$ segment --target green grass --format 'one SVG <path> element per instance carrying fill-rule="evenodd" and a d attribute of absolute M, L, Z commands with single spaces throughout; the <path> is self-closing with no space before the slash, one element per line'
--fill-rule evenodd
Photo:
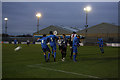
<path fill-rule="evenodd" d="M 96 46 L 87 46 L 79 47 L 78 49 L 77 62 L 74 62 L 69 58 L 70 54 L 70 50 L 68 46 L 66 60 L 67 61 L 63 62 L 61 60 L 61 55 L 59 50 L 57 48 L 57 62 L 53 62 L 53 59 L 51 55 L 50 60 L 50 62 L 46 63 L 44 59 L 44 56 L 42 52 L 41 47 L 40 45 L 31 45 L 29 46 L 21 44 L 22 48 L 20 51 L 15 52 L 14 50 L 15 46 L 12 44 L 3 44 L 2 49 L 2 62 L 3 60 L 2 69 L 2 74 L 3 78 L 90 78 L 89 76 L 96 76 L 94 77 L 105 78 L 118 78 L 118 59 L 119 61 L 118 54 L 118 50 L 119 48 L 108 47 L 104 47 L 105 53 L 102 55 L 100 52 L 99 48 Z M 73 73 L 82 74 L 82 75 L 71 74 Z M 59 72 L 58 70 L 66 71 L 64 72 Z M 72 72 L 70 73 L 65 73 L 65 72 Z M 88 76 L 84 76 L 86 75 L 90 75 Z M 55 71 L 56 70 L 58 71 Z"/>

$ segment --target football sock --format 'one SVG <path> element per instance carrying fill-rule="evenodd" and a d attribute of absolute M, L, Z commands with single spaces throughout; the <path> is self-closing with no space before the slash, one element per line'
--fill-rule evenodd
<path fill-rule="evenodd" d="M 62 60 L 63 58 L 63 53 L 61 53 L 62 55 Z"/>
<path fill-rule="evenodd" d="M 63 57 L 65 57 L 65 51 L 63 54 Z"/>
<path fill-rule="evenodd" d="M 56 52 L 54 52 L 54 58 L 56 58 Z"/>
<path fill-rule="evenodd" d="M 76 56 L 77 56 L 75 53 L 75 59 L 76 61 Z"/>
<path fill-rule="evenodd" d="M 46 54 L 44 54 L 45 60 L 46 62 Z"/>
<path fill-rule="evenodd" d="M 70 57 L 74 56 L 73 55 L 73 50 L 71 50 L 71 56 Z"/>
<path fill-rule="evenodd" d="M 50 57 L 50 53 L 48 53 L 48 60 Z"/>
<path fill-rule="evenodd" d="M 73 55 L 73 61 L 76 61 L 76 55 Z"/>
<path fill-rule="evenodd" d="M 102 48 L 100 48 L 102 54 L 103 52 L 104 54 L 104 49 Z"/>
<path fill-rule="evenodd" d="M 66 57 L 66 53 L 65 51 L 65 56 L 63 57 Z"/>
<path fill-rule="evenodd" d="M 53 54 L 53 47 L 52 49 L 52 56 Z"/>
<path fill-rule="evenodd" d="M 102 53 L 104 53 L 104 49 L 102 47 Z"/>

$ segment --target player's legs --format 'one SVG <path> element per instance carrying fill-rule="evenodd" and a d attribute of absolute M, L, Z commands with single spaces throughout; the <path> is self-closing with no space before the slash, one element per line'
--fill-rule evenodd
<path fill-rule="evenodd" d="M 63 51 L 64 59 L 66 57 L 66 53 L 67 49 L 66 47 L 63 47 Z"/>
<path fill-rule="evenodd" d="M 44 57 L 46 62 L 47 62 L 46 55 L 46 53 L 44 53 Z"/>
<path fill-rule="evenodd" d="M 50 52 L 48 52 L 48 61 L 50 58 Z"/>
<path fill-rule="evenodd" d="M 56 46 L 53 47 L 54 55 L 54 61 L 56 61 Z"/>
<path fill-rule="evenodd" d="M 28 41 L 27 43 L 28 47 L 30 43 Z"/>
<path fill-rule="evenodd" d="M 46 62 L 47 62 L 46 55 L 46 50 L 47 49 L 43 48 L 42 49 L 44 53 L 44 57 Z"/>
<path fill-rule="evenodd" d="M 61 50 L 61 46 L 59 44 L 59 50 Z"/>
<path fill-rule="evenodd" d="M 70 59 L 72 59 L 73 53 L 73 47 L 72 46 L 73 42 L 71 40 L 70 47 L 70 51 L 71 51 L 70 55 Z"/>
<path fill-rule="evenodd" d="M 73 61 L 77 62 L 76 61 L 76 58 L 77 48 L 75 45 L 73 48 Z"/>
<path fill-rule="evenodd" d="M 102 53 L 104 53 L 104 50 L 102 46 Z"/>
<path fill-rule="evenodd" d="M 62 60 L 63 58 L 63 51 L 61 50 Z"/>
<path fill-rule="evenodd" d="M 66 48 L 65 46 L 65 53 L 64 57 L 66 57 L 67 46 Z"/>
<path fill-rule="evenodd" d="M 53 54 L 53 47 L 51 45 L 52 51 L 52 56 Z"/>
<path fill-rule="evenodd" d="M 63 45 L 61 50 L 62 58 L 61 60 L 64 61 L 65 59 L 65 53 Z"/>
<path fill-rule="evenodd" d="M 103 45 L 101 44 L 99 44 L 100 49 L 101 53 L 104 53 Z"/>
<path fill-rule="evenodd" d="M 62 60 L 64 56 L 63 55 L 63 46 L 61 46 L 61 50 Z"/>
<path fill-rule="evenodd" d="M 51 46 L 52 50 L 52 57 L 54 57 L 54 55 L 53 52 L 54 54 L 53 46 Z"/>
<path fill-rule="evenodd" d="M 62 59 L 60 60 L 64 61 L 65 59 L 64 55 L 64 51 L 62 51 Z"/>
<path fill-rule="evenodd" d="M 64 52 L 62 47 L 61 52 L 62 58 L 62 60 L 64 56 Z"/>
<path fill-rule="evenodd" d="M 17 47 L 17 43 L 15 42 L 14 41 L 14 46 Z"/>
<path fill-rule="evenodd" d="M 77 62 L 76 61 L 76 53 L 73 53 L 73 61 Z"/>
<path fill-rule="evenodd" d="M 63 57 L 62 61 L 65 61 L 66 53 L 67 48 L 65 47 L 63 47 Z"/>
<path fill-rule="evenodd" d="M 62 50 L 62 46 L 59 46 L 60 53 Z"/>
<path fill-rule="evenodd" d="M 104 53 L 103 44 L 101 45 L 102 47 L 101 46 L 102 49 L 102 53 Z"/>
<path fill-rule="evenodd" d="M 100 47 L 101 54 L 102 53 L 104 53 L 104 51 L 103 47 Z"/>
<path fill-rule="evenodd" d="M 49 47 L 47 47 L 48 55 L 48 62 L 50 58 L 50 54 L 51 52 L 49 48 Z"/>
<path fill-rule="evenodd" d="M 70 47 L 71 55 L 70 54 L 70 59 L 72 59 L 73 53 L 73 49 L 74 48 Z"/>
<path fill-rule="evenodd" d="M 56 50 L 54 50 L 54 63 L 56 60 Z"/>

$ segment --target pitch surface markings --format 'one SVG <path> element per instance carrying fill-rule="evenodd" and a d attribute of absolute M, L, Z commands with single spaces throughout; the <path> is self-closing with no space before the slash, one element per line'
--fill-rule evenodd
<path fill-rule="evenodd" d="M 83 74 L 72 72 L 65 71 L 61 70 L 54 69 L 45 67 L 41 67 L 45 65 L 43 64 L 36 64 L 34 65 L 26 65 L 29 67 L 37 67 L 45 70 L 49 70 L 53 71 L 66 73 L 71 74 L 84 76 L 91 78 L 96 78 L 100 79 L 102 78 L 90 75 Z M 47 62 L 47 64 L 48 64 L 48 63 Z"/>

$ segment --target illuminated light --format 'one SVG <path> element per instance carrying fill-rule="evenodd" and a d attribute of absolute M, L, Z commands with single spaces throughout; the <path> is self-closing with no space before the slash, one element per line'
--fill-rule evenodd
<path fill-rule="evenodd" d="M 93 9 L 89 6 L 88 5 L 85 9 L 84 7 L 84 11 L 87 11 L 88 12 L 92 10 Z"/>
<path fill-rule="evenodd" d="M 4 18 L 5 21 L 9 20 L 7 19 L 9 18 Z"/>
<path fill-rule="evenodd" d="M 86 8 L 84 8 L 84 11 L 86 11 Z"/>
<path fill-rule="evenodd" d="M 36 17 L 40 18 L 42 16 L 41 13 L 37 13 L 36 16 Z"/>
<path fill-rule="evenodd" d="M 88 11 L 91 11 L 91 7 L 87 6 L 89 7 L 86 7 L 87 12 Z"/>

